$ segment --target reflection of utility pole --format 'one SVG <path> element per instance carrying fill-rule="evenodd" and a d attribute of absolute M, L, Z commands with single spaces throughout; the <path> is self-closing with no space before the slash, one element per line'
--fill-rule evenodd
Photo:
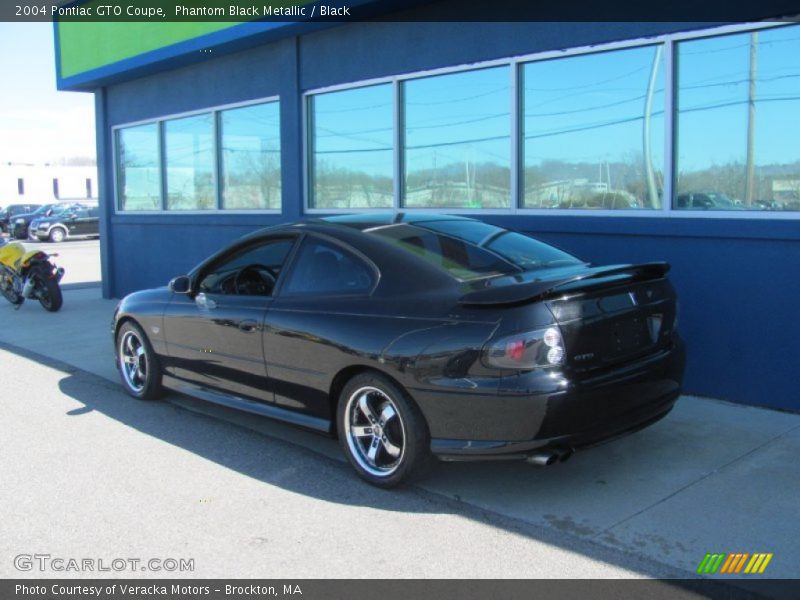
<path fill-rule="evenodd" d="M 644 111 L 643 134 L 643 150 L 648 196 L 648 207 L 655 208 L 657 204 L 657 191 L 653 169 L 651 151 L 650 130 L 652 111 L 652 105 L 656 80 L 662 52 L 663 45 L 656 45 L 646 97 Z"/>
<path fill-rule="evenodd" d="M 467 204 L 471 206 L 474 197 L 473 192 L 473 182 L 471 176 L 472 149 L 470 146 L 465 153 L 464 157 L 465 159 L 465 172 L 467 192 Z"/>
<path fill-rule="evenodd" d="M 758 32 L 752 32 L 750 38 L 749 90 L 748 93 L 748 119 L 747 140 L 745 205 L 749 207 L 752 203 L 754 194 L 755 181 L 754 172 L 754 153 L 755 131 L 756 107 L 756 82 L 757 70 L 758 36 Z"/>

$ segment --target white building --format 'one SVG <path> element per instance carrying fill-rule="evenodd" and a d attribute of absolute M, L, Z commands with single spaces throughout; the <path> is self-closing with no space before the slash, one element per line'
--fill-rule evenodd
<path fill-rule="evenodd" d="M 15 164 L 0 164 L 0 206 L 26 202 L 37 203 L 46 203 L 61 200 L 97 199 L 97 172 L 95 166 L 72 166 Z"/>

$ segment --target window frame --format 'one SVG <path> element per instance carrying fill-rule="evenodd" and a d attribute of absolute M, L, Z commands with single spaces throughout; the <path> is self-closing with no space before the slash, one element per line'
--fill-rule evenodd
<path fill-rule="evenodd" d="M 572 48 L 542 52 L 406 73 L 310 89 L 303 92 L 301 116 L 303 214 L 310 215 L 412 210 L 416 212 L 443 212 L 441 208 L 403 208 L 404 101 L 403 86 L 404 81 L 501 66 L 510 66 L 511 88 L 511 136 L 511 208 L 478 208 L 444 209 L 448 214 L 558 216 L 714 219 L 751 219 L 800 220 L 800 211 L 748 211 L 734 210 L 696 211 L 673 208 L 676 197 L 677 83 L 677 44 L 685 41 L 758 31 L 785 26 L 800 26 L 796 20 L 769 20 L 760 22 L 741 23 Z M 664 46 L 664 185 L 661 209 L 556 209 L 524 208 L 522 194 L 523 161 L 522 152 L 522 69 L 525 64 L 553 59 L 659 45 Z M 310 169 L 313 117 L 311 113 L 312 97 L 317 94 L 343 91 L 388 83 L 393 85 L 394 169 L 394 195 L 391 209 L 383 208 L 339 209 L 314 207 L 310 205 L 313 183 Z"/>
<path fill-rule="evenodd" d="M 115 125 L 111 127 L 111 163 L 113 167 L 113 187 L 114 193 L 113 214 L 123 216 L 156 215 L 198 215 L 221 214 L 239 215 L 256 214 L 283 214 L 283 192 L 281 196 L 280 208 L 264 209 L 227 209 L 223 208 L 222 155 L 222 145 L 220 121 L 222 112 L 229 110 L 264 104 L 277 103 L 280 112 L 280 95 L 275 95 L 257 99 L 208 107 Z M 167 196 L 165 123 L 172 120 L 207 114 L 211 114 L 212 122 L 212 133 L 214 146 L 213 165 L 215 204 L 212 209 L 168 210 L 166 204 Z M 158 131 L 158 162 L 160 169 L 160 210 L 125 210 L 120 208 L 121 192 L 120 188 L 119 139 L 119 130 L 150 124 L 156 124 Z M 281 164 L 283 150 L 281 148 Z"/>

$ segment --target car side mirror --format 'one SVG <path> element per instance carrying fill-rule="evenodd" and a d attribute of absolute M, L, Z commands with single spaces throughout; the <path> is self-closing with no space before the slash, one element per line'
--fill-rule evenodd
<path fill-rule="evenodd" d="M 168 288 L 172 293 L 181 294 L 189 294 L 191 291 L 191 277 L 184 275 L 173 278 L 168 284 Z"/>

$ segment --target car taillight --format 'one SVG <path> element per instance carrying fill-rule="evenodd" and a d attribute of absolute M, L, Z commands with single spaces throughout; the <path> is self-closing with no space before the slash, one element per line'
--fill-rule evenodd
<path fill-rule="evenodd" d="M 482 360 L 486 366 L 495 368 L 525 370 L 534 368 L 559 366 L 564 363 L 565 353 L 562 337 L 559 328 L 554 326 L 543 329 L 507 336 L 490 342 L 484 347 Z"/>

